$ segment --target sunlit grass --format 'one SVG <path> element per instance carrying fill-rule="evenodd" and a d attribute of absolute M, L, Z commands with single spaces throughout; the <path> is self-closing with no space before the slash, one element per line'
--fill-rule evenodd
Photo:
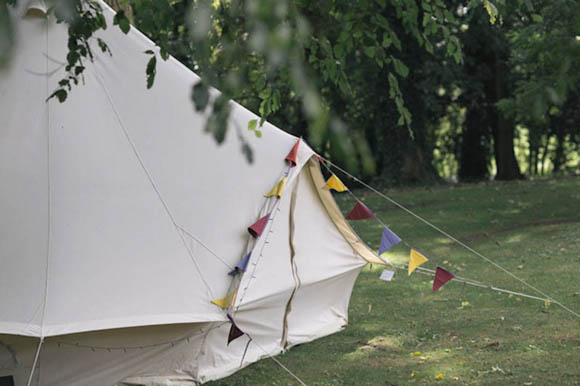
<path fill-rule="evenodd" d="M 578 385 L 580 381 L 580 321 L 553 304 L 546 306 L 544 302 L 450 282 L 436 293 L 432 293 L 432 277 L 398 271 L 390 283 L 377 278 L 385 267 L 374 265 L 364 268 L 354 289 L 351 301 L 349 325 L 344 331 L 292 349 L 278 358 L 309 385 L 467 384 L 480 385 Z M 387 193 L 399 202 L 576 311 L 580 308 L 580 177 L 527 182 L 491 183 L 431 189 L 394 190 Z M 431 260 L 424 266 L 433 269 L 438 265 L 458 275 L 502 288 L 532 294 L 533 291 L 375 195 L 357 191 L 371 209 L 396 233 Z M 265 359 L 213 385 L 295 385 L 295 381 L 272 361 Z M 380 241 L 381 226 L 370 220 L 352 223 L 358 232 L 375 251 Z M 409 249 L 400 244 L 385 254 L 392 264 L 403 265 L 407 262 Z M 345 212 L 355 203 L 346 193 L 336 197 Z"/>

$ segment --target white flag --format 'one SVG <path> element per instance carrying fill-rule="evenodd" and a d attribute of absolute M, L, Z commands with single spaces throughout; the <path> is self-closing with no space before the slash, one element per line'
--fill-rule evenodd
<path fill-rule="evenodd" d="M 393 271 L 387 270 L 383 270 L 383 271 L 381 274 L 380 279 L 386 281 L 391 281 L 393 277 L 395 272 Z"/>

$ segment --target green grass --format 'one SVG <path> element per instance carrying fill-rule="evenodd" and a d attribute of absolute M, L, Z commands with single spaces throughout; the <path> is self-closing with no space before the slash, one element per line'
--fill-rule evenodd
<path fill-rule="evenodd" d="M 352 295 L 349 325 L 344 331 L 292 349 L 277 358 L 310 385 L 472 384 L 477 385 L 580 385 L 580 320 L 553 304 L 546 308 L 543 302 L 450 282 L 433 294 L 431 277 L 417 274 L 410 277 L 398 270 L 392 282 L 381 281 L 378 277 L 383 267 L 367 266 L 360 275 Z M 486 183 L 453 187 L 388 191 L 391 197 L 576 311 L 580 312 L 580 177 L 539 181 L 507 183 Z M 455 245 L 441 235 L 374 194 L 358 191 L 364 202 L 394 231 L 410 244 L 424 253 L 430 260 L 425 266 L 433 269 L 439 265 L 459 275 L 499 287 L 532 294 L 530 290 L 473 254 Z M 271 360 L 264 359 L 213 385 L 295 385 L 295 381 Z M 378 245 L 382 228 L 371 220 L 354 222 L 357 232 L 375 249 Z M 404 263 L 408 255 L 407 247 L 397 246 L 387 254 L 390 261 Z M 336 197 L 345 212 L 355 203 L 349 195 L 344 193 Z M 439 373 L 444 375 L 439 381 L 434 378 Z"/>

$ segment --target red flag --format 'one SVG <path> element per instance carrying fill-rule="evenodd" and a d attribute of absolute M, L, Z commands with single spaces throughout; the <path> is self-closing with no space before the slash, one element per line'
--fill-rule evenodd
<path fill-rule="evenodd" d="M 269 218 L 269 214 L 268 214 L 261 218 L 249 227 L 248 228 L 249 233 L 254 237 L 257 238 L 260 236 Z"/>
<path fill-rule="evenodd" d="M 300 138 L 295 144 L 291 150 L 288 154 L 285 159 L 286 161 L 290 162 L 291 166 L 291 167 L 295 167 L 297 164 L 297 154 L 300 141 Z"/>
<path fill-rule="evenodd" d="M 232 317 L 228 314 L 227 313 L 227 318 L 229 319 L 232 324 L 229 331 L 227 345 L 228 345 L 234 340 L 244 335 L 244 332 L 240 330 L 234 321 Z"/>
<path fill-rule="evenodd" d="M 347 216 L 346 219 L 355 220 L 360 220 L 369 218 L 374 216 L 373 215 L 372 213 L 362 202 L 358 201 L 357 202 L 354 207 L 351 211 Z"/>
<path fill-rule="evenodd" d="M 437 267 L 436 272 L 433 283 L 433 287 L 432 288 L 433 292 L 437 291 L 442 286 L 449 281 L 454 278 L 454 274 L 451 273 L 443 268 Z"/>

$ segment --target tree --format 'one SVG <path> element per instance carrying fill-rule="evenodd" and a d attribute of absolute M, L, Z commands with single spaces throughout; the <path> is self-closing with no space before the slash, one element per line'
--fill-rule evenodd
<path fill-rule="evenodd" d="M 458 61 L 461 56 L 458 42 L 449 28 L 454 22 L 454 17 L 441 0 L 364 0 L 359 2 L 278 0 L 275 4 L 266 0 L 199 1 L 177 0 L 133 0 L 134 23 L 160 46 L 159 52 L 147 52 L 151 55 L 146 70 L 148 87 L 154 86 L 157 60 L 166 59 L 171 52 L 203 77 L 202 81 L 193 87 L 192 96 L 195 107 L 200 110 L 212 109 L 206 128 L 219 142 L 225 138 L 229 98 L 237 99 L 261 115 L 261 122 L 249 122 L 248 128 L 259 136 L 261 123 L 264 119 L 293 124 L 295 132 L 307 134 L 310 143 L 320 151 L 328 151 L 352 169 L 359 163 L 371 175 L 375 164 L 369 152 L 364 129 L 359 129 L 359 119 L 366 111 L 362 97 L 368 90 L 368 83 L 359 83 L 364 76 L 357 66 L 364 62 L 367 70 L 379 74 L 382 90 L 381 97 L 397 114 L 390 116 L 389 126 L 401 126 L 405 132 L 413 132 L 411 114 L 405 104 L 401 81 L 411 72 L 403 60 L 407 42 L 400 37 L 411 38 L 420 50 L 433 51 L 432 38 L 454 49 L 448 51 Z M 69 24 L 69 52 L 66 78 L 59 83 L 53 95 L 63 102 L 82 76 L 84 61 L 92 59 L 91 38 L 96 31 L 107 26 L 97 3 L 74 0 L 49 0 L 57 18 Z M 131 27 L 126 13 L 120 10 L 113 23 L 126 32 Z M 208 89 L 210 85 L 221 89 L 222 95 L 213 101 L 209 99 Z M 99 49 L 107 52 L 106 42 L 98 40 Z M 245 148 L 246 152 L 251 159 L 251 149 Z"/>

